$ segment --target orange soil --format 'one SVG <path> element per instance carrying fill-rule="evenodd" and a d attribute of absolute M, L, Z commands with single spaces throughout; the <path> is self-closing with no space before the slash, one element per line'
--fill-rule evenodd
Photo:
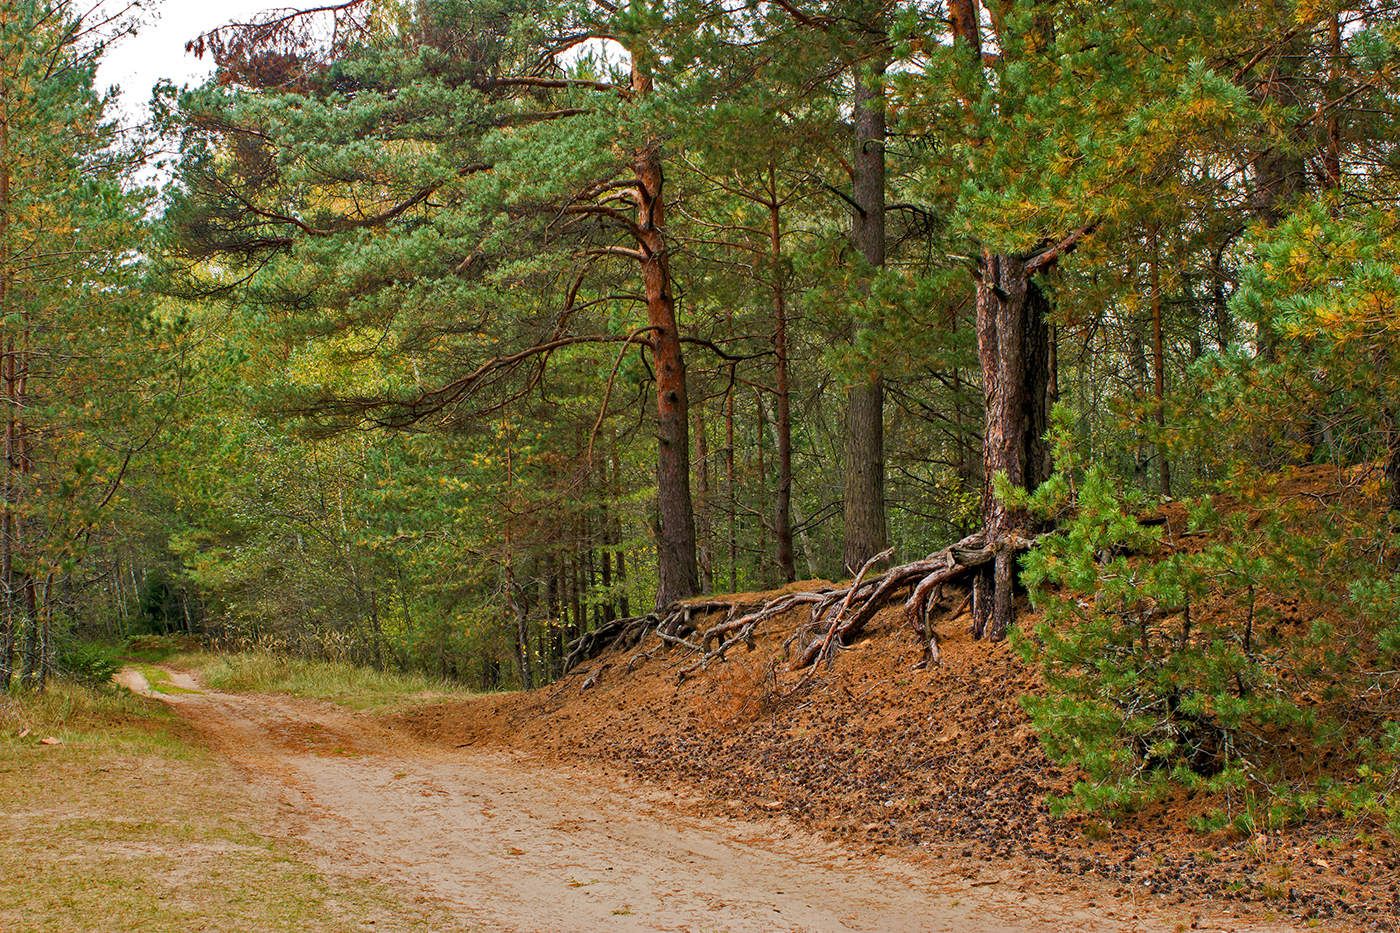
<path fill-rule="evenodd" d="M 1303 920 L 1344 919 L 1379 931 L 1400 929 L 1400 872 L 1394 840 L 1360 834 L 1354 825 L 1320 822 L 1246 838 L 1222 832 L 1203 837 L 1189 828 L 1189 819 L 1217 802 L 1183 794 L 1114 825 L 1050 815 L 1046 796 L 1065 793 L 1075 777 L 1047 760 L 1016 697 L 1039 688 L 1039 676 L 1006 645 L 975 642 L 966 634 L 967 616 L 933 621 L 943 638 L 941 667 L 914 671 L 919 650 L 896 605 L 877 615 L 864 636 L 811 678 L 788 672 L 779 657 L 782 641 L 805 617 L 805 607 L 767 624 L 751 653 L 740 648 L 696 676 L 677 684 L 676 672 L 696 659 L 676 652 L 605 654 L 550 688 L 423 708 L 403 717 L 402 724 L 423 738 L 453 745 L 515 748 L 565 761 L 586 761 L 628 775 L 702 793 L 706 810 L 732 815 L 781 814 L 820 834 L 886 852 L 939 852 L 982 866 L 1016 866 L 1062 879 L 1093 876 L 1114 893 L 1141 892 L 1175 903 L 1242 902 L 1265 915 Z M 584 681 L 600 670 L 596 686 L 581 691 Z M 1165 516 L 1175 527 L 1183 514 L 1176 508 Z"/>

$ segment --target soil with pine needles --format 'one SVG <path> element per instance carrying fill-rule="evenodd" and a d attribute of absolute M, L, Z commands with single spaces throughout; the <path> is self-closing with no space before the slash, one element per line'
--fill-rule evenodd
<path fill-rule="evenodd" d="M 970 874 L 1012 865 L 1068 878 L 1094 877 L 1116 895 L 1134 891 L 1184 905 L 1228 901 L 1262 917 L 1287 918 L 1294 922 L 1394 931 L 1400 919 L 1400 877 L 1395 840 L 1348 823 L 1315 821 L 1295 828 L 1247 836 L 1224 832 L 1201 836 L 1189 820 L 1222 802 L 1184 794 L 1117 822 L 1052 816 L 1046 798 L 1066 793 L 1076 776 L 1047 760 L 1017 697 L 1040 688 L 1039 676 L 1006 645 L 973 641 L 967 634 L 968 615 L 930 619 L 943 638 L 941 666 L 915 671 L 920 652 L 896 605 L 882 611 L 861 639 L 811 674 L 789 672 L 781 657 L 782 641 L 804 619 L 802 608 L 768 626 L 750 651 L 736 650 L 698 675 L 677 683 L 676 672 L 694 662 L 694 655 L 673 651 L 644 656 L 635 650 L 605 654 L 547 689 L 428 706 L 402 715 L 401 723 L 421 737 L 453 745 L 508 745 L 559 759 L 586 760 L 637 777 L 698 792 L 708 807 L 733 815 L 784 814 L 816 833 L 866 846 L 964 861 Z"/>

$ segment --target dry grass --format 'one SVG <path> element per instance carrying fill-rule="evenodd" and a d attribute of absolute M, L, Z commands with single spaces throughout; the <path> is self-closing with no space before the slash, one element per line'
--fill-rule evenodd
<path fill-rule="evenodd" d="M 132 930 L 277 931 L 328 933 L 349 930 L 467 929 L 430 905 L 408 903 L 386 887 L 328 873 L 314 866 L 311 853 L 270 833 L 275 819 L 270 805 L 247 794 L 235 774 L 191 743 L 182 726 L 159 704 L 121 691 L 90 691 L 61 685 L 39 698 L 0 697 L 0 883 L 0 929 L 73 933 Z M 60 745 L 39 745 L 44 736 L 61 739 Z"/>
<path fill-rule="evenodd" d="M 466 699 L 474 695 L 457 684 L 423 675 L 382 671 L 344 663 L 314 661 L 262 653 L 251 652 L 238 654 L 183 654 L 171 659 L 171 663 L 196 669 L 204 683 L 216 689 L 238 692 L 277 693 L 332 702 L 349 708 L 382 710 L 399 709 L 430 700 Z"/>

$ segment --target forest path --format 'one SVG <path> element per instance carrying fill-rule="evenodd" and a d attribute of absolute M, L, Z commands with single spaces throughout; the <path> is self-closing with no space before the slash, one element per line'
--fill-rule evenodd
<path fill-rule="evenodd" d="M 484 931 L 886 931 L 1028 931 L 1167 931 L 1195 929 L 1257 933 L 1283 929 L 1147 901 L 1059 889 L 1010 869 L 997 881 L 965 877 L 965 866 L 868 854 L 820 840 L 783 820 L 738 821 L 684 811 L 669 795 L 592 770 L 494 750 L 429 746 L 383 726 L 374 715 L 281 696 L 233 694 L 205 690 L 176 671 L 171 680 L 190 692 L 149 694 L 171 704 L 216 751 L 231 760 L 279 810 L 278 831 L 309 844 L 329 866 L 400 885 L 447 905 Z M 127 685 L 144 693 L 148 686 L 127 675 Z"/>

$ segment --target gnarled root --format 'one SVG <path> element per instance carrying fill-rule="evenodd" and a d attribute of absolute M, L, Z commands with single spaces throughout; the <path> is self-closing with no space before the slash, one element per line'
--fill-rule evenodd
<path fill-rule="evenodd" d="M 837 650 L 856 638 L 875 615 L 900 593 L 909 590 L 902 612 L 924 649 L 919 668 L 939 664 L 939 639 L 927 621 L 931 610 L 938 605 L 946 585 L 970 578 L 974 584 L 999 565 L 1011 566 L 1019 553 L 1030 548 L 1034 541 L 1013 533 L 991 543 L 984 532 L 978 532 L 921 560 L 897 566 L 867 578 L 871 568 L 889 557 L 889 550 L 867 561 L 850 585 L 824 587 L 817 590 L 787 593 L 756 605 L 716 599 L 676 603 L 659 612 L 616 621 L 576 639 L 571 645 L 565 670 L 602 653 L 602 646 L 634 648 L 653 632 L 663 643 L 688 650 L 700 656 L 676 675 L 681 681 L 724 657 L 730 649 L 742 644 L 751 651 L 757 630 L 765 622 L 803 605 L 810 606 L 808 622 L 798 627 L 783 645 L 791 670 L 800 670 L 833 658 Z M 723 611 L 723 620 L 702 631 L 695 627 L 695 618 Z M 975 585 L 956 612 L 971 602 L 976 616 Z M 652 651 L 634 657 L 628 667 L 651 656 Z M 1010 599 L 1009 590 L 999 598 Z"/>

